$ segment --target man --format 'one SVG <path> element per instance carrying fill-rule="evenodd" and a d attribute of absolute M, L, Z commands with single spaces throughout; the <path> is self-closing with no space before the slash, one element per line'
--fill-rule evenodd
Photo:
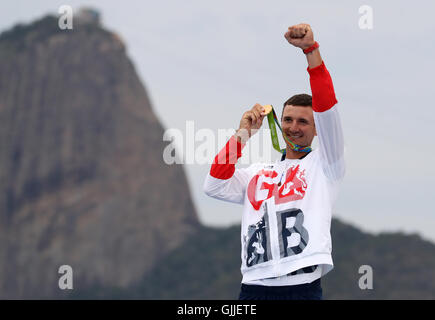
<path fill-rule="evenodd" d="M 261 127 L 266 111 L 259 103 L 243 114 L 238 130 L 216 157 L 204 184 L 204 192 L 211 197 L 244 205 L 241 228 L 242 258 L 241 270 L 243 277 L 239 299 L 321 299 L 323 294 L 319 279 L 333 268 L 330 230 L 331 214 L 340 182 L 344 175 L 344 141 L 332 81 L 320 55 L 318 42 L 314 41 L 313 32 L 308 24 L 299 24 L 288 28 L 285 37 L 291 45 L 302 49 L 307 58 L 312 97 L 306 94 L 295 95 L 285 102 L 281 119 L 283 135 L 291 142 L 286 142 L 286 151 L 280 160 L 273 164 L 256 163 L 244 169 L 236 169 L 235 164 L 249 138 Z M 319 138 L 318 148 L 312 151 L 310 147 L 315 135 Z"/>

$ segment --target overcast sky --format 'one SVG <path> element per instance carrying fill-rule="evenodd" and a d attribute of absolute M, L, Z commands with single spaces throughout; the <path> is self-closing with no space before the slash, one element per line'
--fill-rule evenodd
<path fill-rule="evenodd" d="M 176 128 L 185 131 L 186 121 L 194 121 L 195 131 L 209 127 L 217 134 L 217 129 L 237 129 L 242 113 L 257 103 L 274 105 L 280 114 L 283 102 L 294 93 L 310 92 L 305 56 L 285 40 L 283 35 L 288 26 L 302 22 L 311 24 L 315 38 L 319 42 L 321 53 L 333 79 L 344 129 L 346 145 L 347 174 L 333 215 L 364 230 L 373 232 L 388 231 L 418 232 L 425 238 L 435 241 L 435 211 L 433 207 L 435 172 L 434 132 L 433 127 L 435 112 L 431 96 L 434 91 L 435 45 L 433 41 L 435 4 L 431 2 L 387 1 L 309 1 L 184 1 L 62 1 L 12 1 L 3 3 L 0 15 L 0 30 L 8 29 L 18 22 L 27 23 L 48 13 L 56 14 L 60 5 L 71 5 L 76 12 L 81 5 L 92 6 L 101 12 L 103 25 L 121 36 L 147 90 L 154 110 L 165 128 Z M 224 226 L 240 222 L 243 207 L 218 201 L 203 195 L 202 184 L 210 165 L 185 165 L 191 190 L 201 221 L 206 224 Z M 361 30 L 358 23 L 361 15 L 357 10 L 363 5 L 369 5 L 373 10 L 373 30 Z M 279 154 L 272 150 L 275 159 Z"/>

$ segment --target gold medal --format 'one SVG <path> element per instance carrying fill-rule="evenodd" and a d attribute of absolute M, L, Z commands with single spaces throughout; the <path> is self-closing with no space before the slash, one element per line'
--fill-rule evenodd
<path fill-rule="evenodd" d="M 266 115 L 270 113 L 272 110 L 272 105 L 265 105 L 263 106 L 265 110 L 264 112 Z"/>

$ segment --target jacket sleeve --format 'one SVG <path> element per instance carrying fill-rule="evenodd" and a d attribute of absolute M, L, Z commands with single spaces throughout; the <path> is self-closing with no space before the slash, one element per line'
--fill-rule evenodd
<path fill-rule="evenodd" d="M 217 199 L 235 203 L 243 204 L 245 192 L 249 179 L 249 169 L 236 169 L 235 165 L 238 159 L 242 156 L 241 152 L 245 145 L 238 142 L 234 136 L 229 139 L 229 140 L 223 149 L 216 156 L 209 172 L 206 177 L 204 184 L 204 192 L 209 196 Z"/>
<path fill-rule="evenodd" d="M 310 76 L 310 82 L 312 93 L 312 104 L 317 135 L 319 142 L 319 149 L 322 162 L 323 171 L 328 178 L 333 181 L 338 181 L 342 179 L 345 173 L 344 150 L 344 138 L 339 113 L 336 104 L 337 102 L 331 77 L 322 60 L 322 64 L 312 69 L 306 68 Z"/>

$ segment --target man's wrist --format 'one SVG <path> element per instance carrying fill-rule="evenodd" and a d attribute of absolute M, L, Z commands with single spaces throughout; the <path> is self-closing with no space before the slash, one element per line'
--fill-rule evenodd
<path fill-rule="evenodd" d="M 311 45 L 305 48 L 302 48 L 302 50 L 304 54 L 308 54 L 319 48 L 319 45 L 317 41 L 313 41 L 315 42 Z"/>
<path fill-rule="evenodd" d="M 303 47 L 299 47 L 303 50 L 308 49 L 309 48 L 315 44 L 317 42 L 315 41 L 311 42 L 313 43 L 308 44 Z"/>
<path fill-rule="evenodd" d="M 249 134 L 248 130 L 243 128 L 239 128 L 234 135 L 234 136 L 238 142 L 244 145 L 249 139 Z"/>

